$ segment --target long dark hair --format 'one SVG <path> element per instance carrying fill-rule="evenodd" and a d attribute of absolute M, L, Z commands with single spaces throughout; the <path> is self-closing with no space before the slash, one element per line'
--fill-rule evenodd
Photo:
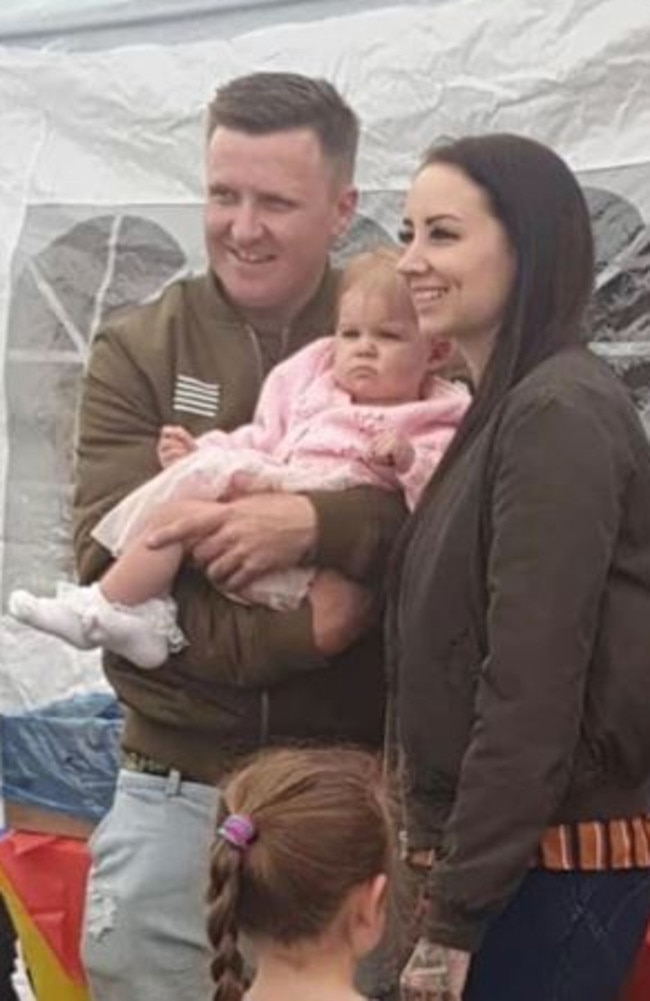
<path fill-rule="evenodd" d="M 595 263 L 594 243 L 586 200 L 574 174 L 556 153 L 539 142 L 521 136 L 497 133 L 468 137 L 431 147 L 424 155 L 419 170 L 439 162 L 458 169 L 481 188 L 495 217 L 504 227 L 516 259 L 515 278 L 495 344 L 472 401 L 459 428 L 422 495 L 414 513 L 405 523 L 393 549 L 388 576 L 388 590 L 393 599 L 388 606 L 388 630 L 390 634 L 396 609 L 395 600 L 405 553 L 423 514 L 451 469 L 482 429 L 511 388 L 546 358 L 586 339 L 585 316 L 593 286 Z"/>
<path fill-rule="evenodd" d="M 434 475 L 425 496 L 430 497 L 460 455 L 477 434 L 509 390 L 541 361 L 562 349 L 585 340 L 584 317 L 593 286 L 594 268 L 594 247 L 587 203 L 575 176 L 558 154 L 535 140 L 511 134 L 490 134 L 467 137 L 428 149 L 419 170 L 438 163 L 456 167 L 482 190 L 492 211 L 508 235 L 516 260 L 515 279 L 495 345 L 465 418 Z"/>

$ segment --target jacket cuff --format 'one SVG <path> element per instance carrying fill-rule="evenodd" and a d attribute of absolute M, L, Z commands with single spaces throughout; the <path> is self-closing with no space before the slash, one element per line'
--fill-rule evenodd
<path fill-rule="evenodd" d="M 473 953 L 479 949 L 494 915 L 479 917 L 445 899 L 438 886 L 434 868 L 429 879 L 428 896 L 428 904 L 423 931 L 424 937 L 431 942 L 451 948 Z"/>
<path fill-rule="evenodd" d="M 297 609 L 291 612 L 267 615 L 261 632 L 261 646 L 264 651 L 266 660 L 271 666 L 277 665 L 279 678 L 286 677 L 288 663 L 292 665 L 298 673 L 320 669 L 327 665 L 327 660 L 318 650 L 314 643 L 311 606 L 308 601 L 304 601 Z"/>
<path fill-rule="evenodd" d="M 335 491 L 317 491 L 306 494 L 316 511 L 317 525 L 315 549 L 310 556 L 310 562 L 320 567 L 335 569 L 348 576 L 355 577 L 360 574 L 362 568 L 368 560 L 368 545 L 373 550 L 378 542 L 378 536 L 370 539 L 366 536 L 373 513 L 368 510 L 367 497 L 359 498 L 358 510 L 350 491 L 342 506 L 340 493 Z M 363 533 L 359 530 L 363 525 Z"/>

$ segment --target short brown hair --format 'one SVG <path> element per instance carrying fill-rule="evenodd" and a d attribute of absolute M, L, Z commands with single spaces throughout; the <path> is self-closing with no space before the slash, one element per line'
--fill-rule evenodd
<path fill-rule="evenodd" d="M 208 139 L 219 126 L 253 135 L 262 135 L 297 129 L 311 129 L 317 137 L 324 157 L 337 167 L 347 181 L 353 177 L 359 135 L 359 123 L 356 115 L 332 84 L 325 80 L 287 72 L 257 72 L 232 80 L 218 89 L 208 108 Z"/>
<path fill-rule="evenodd" d="M 214 1001 L 239 1001 L 245 990 L 237 938 L 239 931 L 288 945 L 321 935 L 337 915 L 349 892 L 374 876 L 390 872 L 394 852 L 391 813 L 377 757 L 361 751 L 342 748 L 280 749 L 263 753 L 226 782 L 223 792 L 223 812 L 244 815 L 253 823 L 254 839 L 244 849 L 219 836 L 213 848 L 210 879 L 208 933 L 214 952 L 212 973 L 215 984 Z"/>

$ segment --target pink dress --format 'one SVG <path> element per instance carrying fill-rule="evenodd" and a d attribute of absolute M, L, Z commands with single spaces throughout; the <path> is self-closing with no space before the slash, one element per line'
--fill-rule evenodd
<path fill-rule="evenodd" d="M 334 381 L 332 373 L 333 338 L 323 338 L 313 342 L 274 368 L 266 379 L 252 423 L 229 432 L 214 429 L 197 439 L 197 449 L 168 467 L 128 495 L 101 519 L 92 535 L 116 557 L 133 538 L 142 532 L 155 509 L 168 501 L 186 499 L 224 500 L 250 493 L 278 491 L 341 490 L 364 484 L 403 490 L 408 507 L 412 510 L 467 409 L 471 397 L 462 386 L 433 377 L 426 398 L 395 405 L 358 405 Z M 315 571 L 298 568 L 269 574 L 252 584 L 240 598 L 280 609 L 295 608 L 303 599 Z M 408 438 L 416 454 L 411 467 L 404 473 L 373 458 L 371 446 L 379 434 L 392 431 Z"/>

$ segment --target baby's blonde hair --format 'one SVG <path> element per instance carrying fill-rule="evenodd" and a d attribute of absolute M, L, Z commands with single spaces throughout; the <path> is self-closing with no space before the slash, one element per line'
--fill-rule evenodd
<path fill-rule="evenodd" d="M 339 290 L 339 301 L 353 287 L 359 287 L 366 290 L 403 295 L 411 300 L 406 282 L 397 270 L 397 263 L 402 255 L 402 251 L 398 246 L 385 244 L 358 254 L 349 261 L 342 272 Z"/>
<path fill-rule="evenodd" d="M 368 251 L 361 252 L 350 260 L 342 272 L 339 290 L 339 307 L 343 296 L 354 287 L 364 291 L 393 297 L 415 316 L 415 312 L 407 282 L 397 269 L 397 264 L 403 253 L 402 248 L 396 245 L 382 244 Z M 459 379 L 470 385 L 469 373 L 466 364 L 457 348 L 450 345 L 448 358 L 436 366 L 436 371 L 439 376 L 449 379 Z"/>

